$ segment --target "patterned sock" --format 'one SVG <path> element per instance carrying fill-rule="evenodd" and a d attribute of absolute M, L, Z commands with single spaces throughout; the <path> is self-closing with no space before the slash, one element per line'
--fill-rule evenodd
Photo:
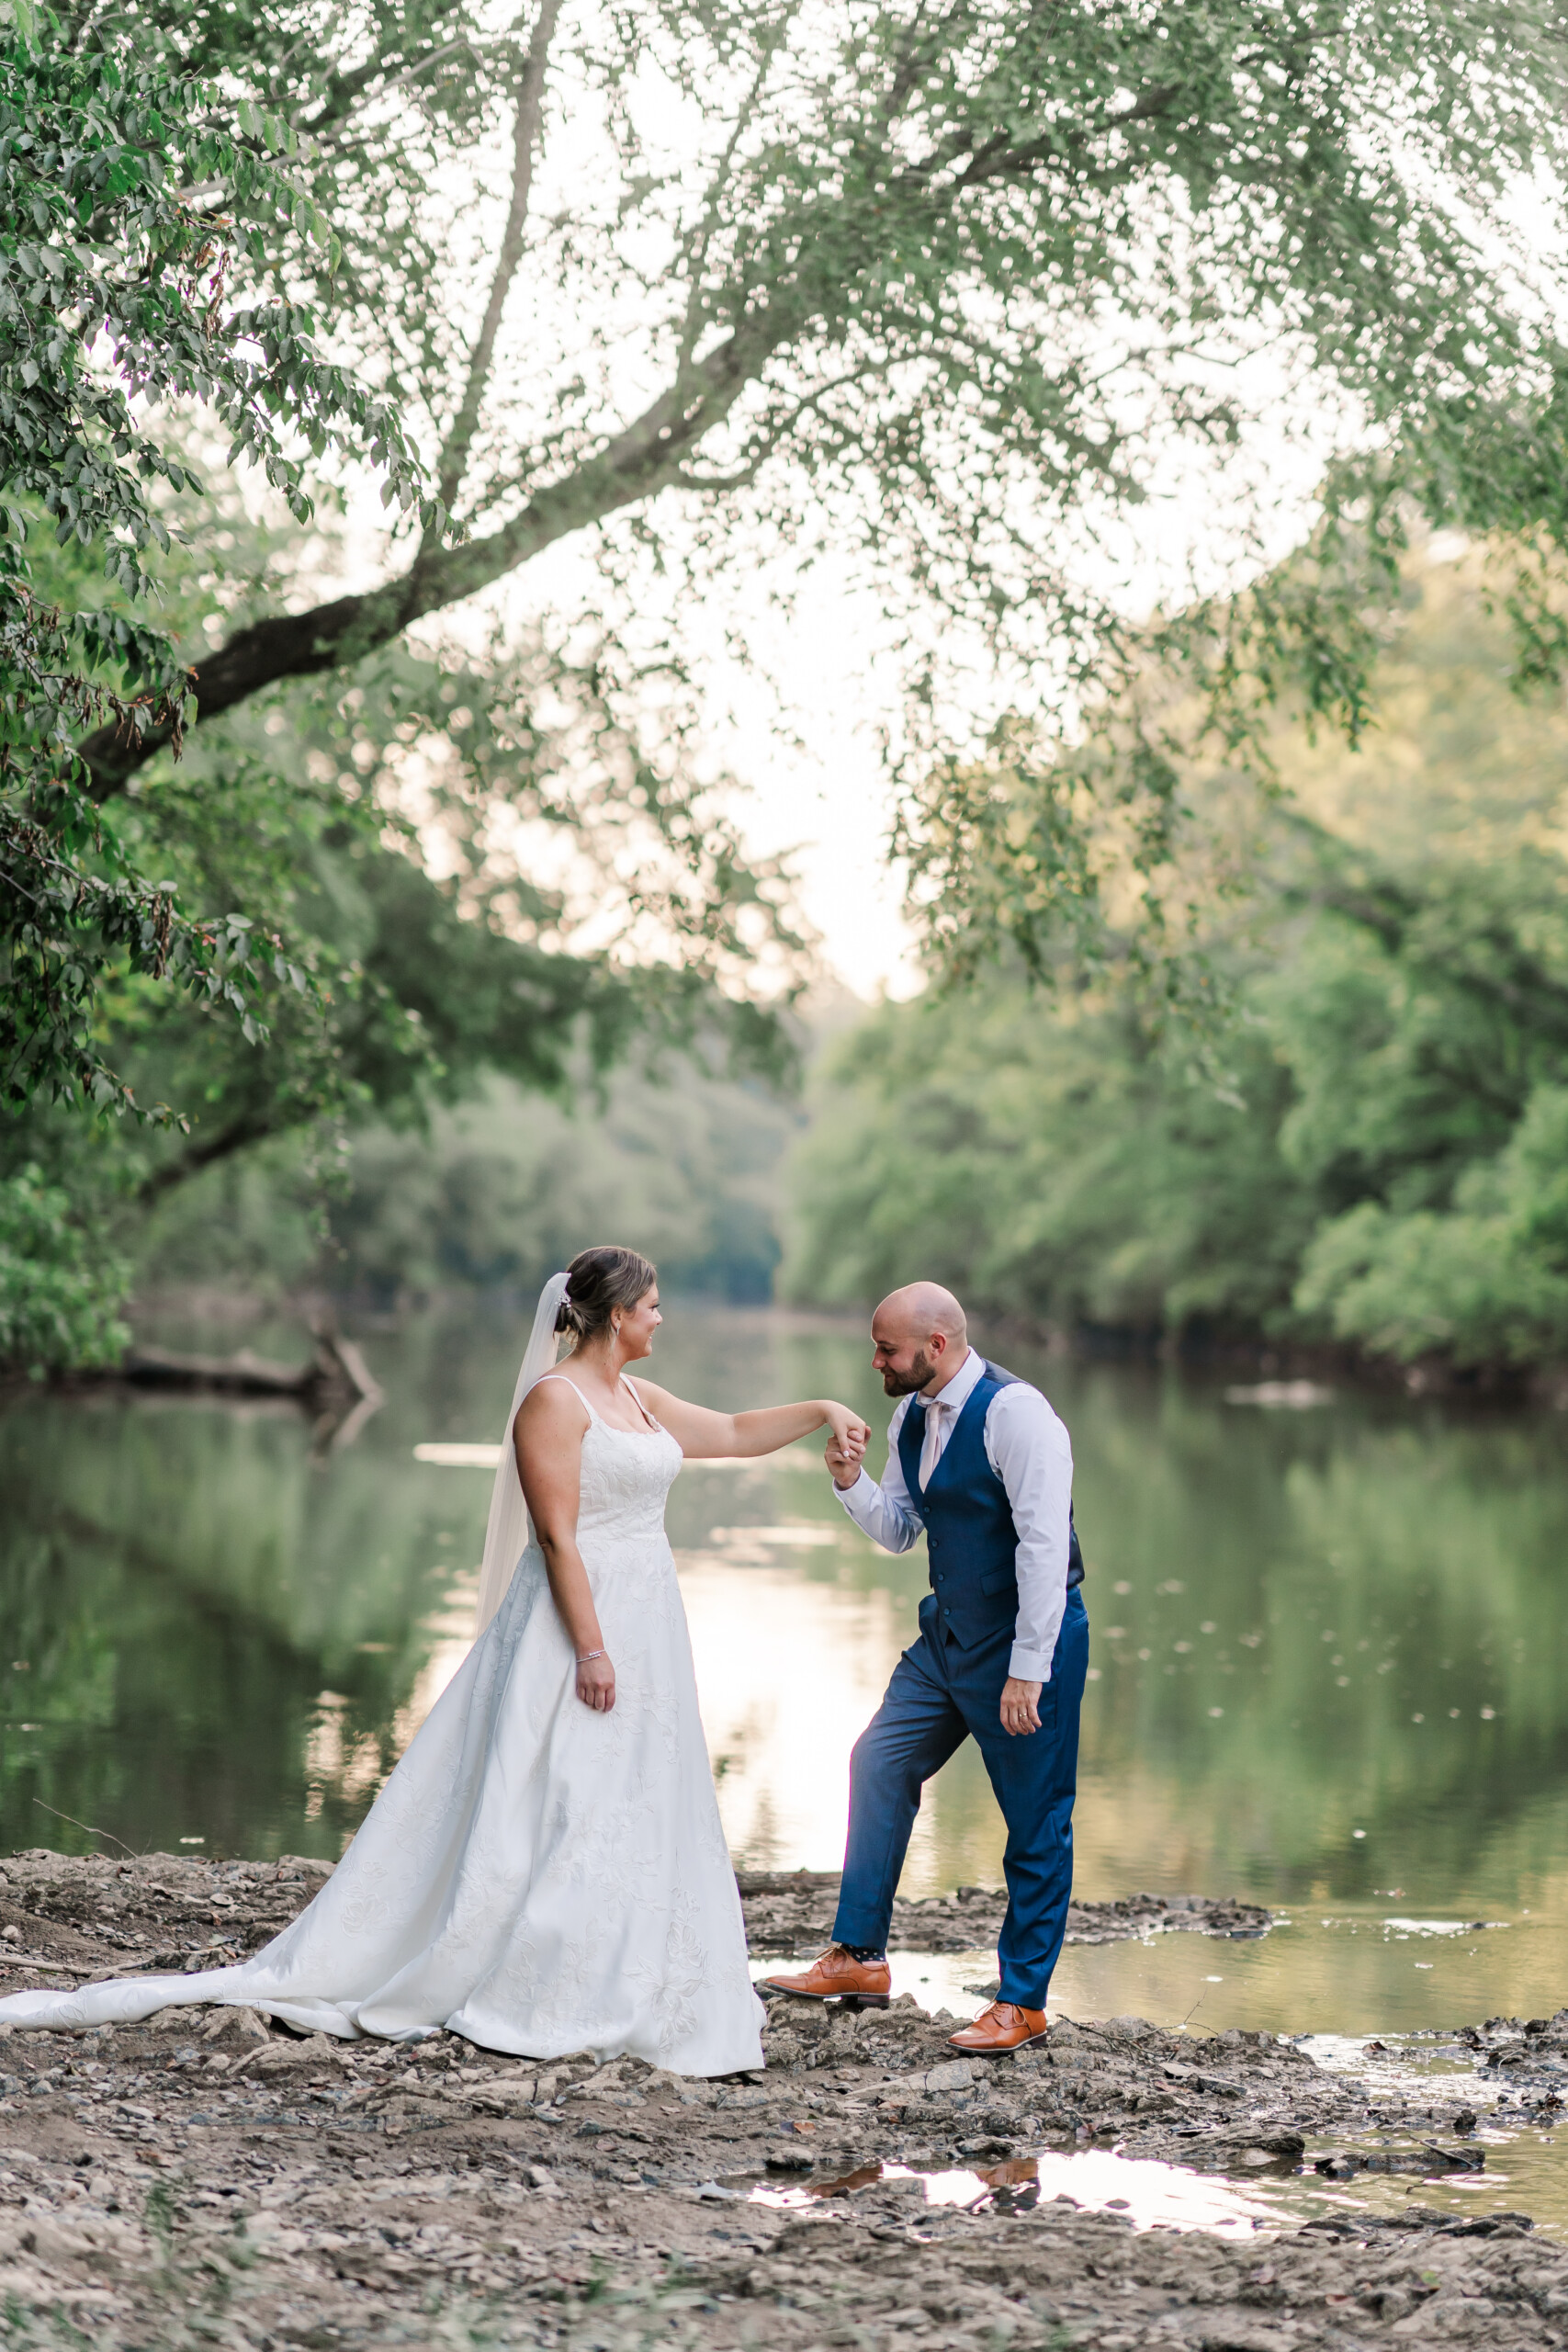
<path fill-rule="evenodd" d="M 863 1963 L 883 1962 L 886 1957 L 885 1947 L 860 1947 L 844 1945 L 840 1947 L 857 1962 Z"/>

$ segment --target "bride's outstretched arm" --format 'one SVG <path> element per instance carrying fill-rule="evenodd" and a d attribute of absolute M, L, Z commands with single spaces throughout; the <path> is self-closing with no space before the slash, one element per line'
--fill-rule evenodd
<path fill-rule="evenodd" d="M 869 1436 L 868 1427 L 856 1413 L 835 1399 L 816 1399 L 728 1414 L 687 1403 L 645 1379 L 632 1383 L 650 1411 L 677 1440 L 688 1459 L 722 1459 L 752 1457 L 771 1453 L 826 1425 L 840 1444 L 863 1448 Z"/>
<path fill-rule="evenodd" d="M 590 1582 L 577 1542 L 582 1437 L 588 1425 L 588 1413 L 570 1388 L 560 1383 L 540 1382 L 525 1396 L 513 1423 L 513 1441 L 523 1488 L 536 1542 L 543 1553 L 552 1597 L 577 1658 L 576 1696 L 597 1712 L 610 1712 L 615 1700 L 615 1670 L 605 1653 Z"/>

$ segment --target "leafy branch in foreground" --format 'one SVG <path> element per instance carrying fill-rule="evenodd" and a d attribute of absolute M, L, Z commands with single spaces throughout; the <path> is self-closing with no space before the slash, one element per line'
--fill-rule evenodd
<path fill-rule="evenodd" d="M 70 1137 L 71 1121 L 41 1110 L 0 1138 L 0 1172 L 33 1159 L 77 1193 L 144 1204 L 237 1156 L 298 1134 L 301 1158 L 327 1177 L 344 1165 L 349 1133 L 370 1122 L 413 1128 L 495 1073 L 570 1102 L 635 1046 L 777 1080 L 790 1068 L 790 1036 L 777 1011 L 809 968 L 809 945 L 791 929 L 787 876 L 740 855 L 722 793 L 695 779 L 668 678 L 656 730 L 641 731 L 647 680 L 604 648 L 570 661 L 547 642 L 438 662 L 403 645 L 361 663 L 352 678 L 315 681 L 192 738 L 181 763 L 160 762 L 104 814 L 137 872 L 170 877 L 186 906 L 245 909 L 251 954 L 265 966 L 281 938 L 310 986 L 276 988 L 261 1051 L 202 994 L 127 979 L 102 998 L 102 1049 L 141 1098 L 186 1106 L 190 1132 Z M 190 556 L 198 577 L 213 532 L 203 525 Z"/>
<path fill-rule="evenodd" d="M 284 301 L 239 308 L 227 298 L 236 263 L 265 264 L 270 242 L 297 224 L 323 245 L 332 234 L 312 198 L 286 173 L 227 132 L 219 89 L 139 63 L 125 39 L 76 53 L 55 40 L 39 51 L 16 41 L 0 59 L 0 215 L 9 226 L 0 248 L 0 487 L 35 498 L 54 523 L 57 537 L 106 547 L 105 572 L 133 598 L 148 586 L 141 557 L 151 541 L 168 550 L 168 530 L 148 502 L 151 481 L 200 490 L 189 469 L 139 423 L 139 411 L 179 400 L 200 403 L 230 435 L 229 463 L 243 456 L 258 464 L 301 523 L 312 513 L 297 446 L 362 455 L 386 469 L 384 501 L 419 508 L 422 526 L 439 535 L 446 518 L 435 499 L 420 500 L 422 475 L 394 409 L 316 353 L 317 320 L 310 308 Z M 220 190 L 233 209 L 225 216 L 204 208 L 203 185 Z"/>
<path fill-rule="evenodd" d="M 502 35 L 473 0 L 374 0 L 325 26 L 304 0 L 195 0 L 175 17 L 156 0 L 130 0 L 125 13 L 193 72 L 228 72 L 315 144 L 299 168 L 342 233 L 341 334 L 427 430 L 463 541 L 389 549 L 381 577 L 361 591 L 246 618 L 203 664 L 197 694 L 206 719 L 286 679 L 336 666 L 511 577 L 575 534 L 599 553 L 624 627 L 641 628 L 660 566 L 715 588 L 724 563 L 832 548 L 884 606 L 908 656 L 914 736 L 928 686 L 934 748 L 998 693 L 983 664 L 998 656 L 1066 722 L 1140 670 L 1147 643 L 1110 583 L 1126 571 L 1137 515 L 1178 487 L 1230 518 L 1237 576 L 1279 541 L 1278 510 L 1327 469 L 1325 514 L 1387 556 L 1408 505 L 1431 524 L 1561 537 L 1568 509 L 1567 361 L 1555 334 L 1567 72 L 1549 0 L 1497 10 L 1482 0 L 1121 0 L 1021 9 L 1015 2 L 658 1 L 638 10 L 538 0 Z M 1257 600 L 1247 684 L 1291 673 L 1324 714 L 1355 714 L 1371 650 L 1366 606 L 1394 589 L 1388 561 L 1299 573 L 1289 607 Z M 99 797 L 120 793 L 157 738 L 122 744 L 103 733 L 86 745 Z M 278 270 L 321 280 L 323 261 L 297 232 Z M 1510 211 L 1522 184 L 1541 208 L 1528 244 Z"/>
<path fill-rule="evenodd" d="M 987 965 L 1010 966 L 1045 987 L 1127 984 L 1156 1025 L 1169 1019 L 1196 1034 L 1232 999 L 1224 948 L 1271 899 L 1268 845 L 1293 818 L 1290 729 L 1334 734 L 1351 754 L 1364 749 L 1363 788 L 1376 787 L 1379 675 L 1422 572 L 1427 535 L 1398 485 L 1387 480 L 1355 528 L 1331 515 L 1304 547 L 1234 597 L 1207 599 L 1130 634 L 1068 728 L 1012 714 L 974 755 L 940 754 L 930 742 L 907 762 L 893 843 L 911 874 L 910 899 L 934 976 L 950 985 L 970 983 Z M 1567 648 L 1568 570 L 1547 529 L 1481 542 L 1469 564 L 1480 609 L 1509 622 L 1512 691 L 1530 699 Z M 1340 614 L 1338 659 L 1320 623 L 1327 608 Z"/>
<path fill-rule="evenodd" d="M 110 658 L 151 669 L 164 658 L 162 639 L 121 616 L 90 612 L 69 614 L 39 604 L 27 582 L 14 575 L 0 583 L 0 670 L 6 732 L 0 736 L 0 899 L 6 925 L 0 939 L 0 1100 L 14 1110 L 34 1097 L 136 1108 L 134 1093 L 108 1067 L 102 1053 L 102 991 L 115 970 L 173 981 L 233 1011 L 248 1041 L 264 1034 L 254 1008 L 275 980 L 304 993 L 311 984 L 276 933 L 257 941 L 251 919 L 235 911 L 206 922 L 183 915 L 173 885 L 142 879 L 114 826 L 79 786 L 79 768 L 58 728 L 70 716 L 112 710 L 125 726 L 138 707 L 70 663 L 83 655 L 98 669 Z M 162 1120 L 171 1114 L 161 1105 L 144 1114 Z M 40 710 L 56 723 L 39 730 Z"/>
<path fill-rule="evenodd" d="M 144 422 L 160 405 L 197 403 L 229 433 L 230 457 L 257 463 L 300 522 L 311 514 L 299 450 L 363 454 L 385 469 L 384 493 L 438 536 L 446 525 L 392 409 L 316 353 L 311 311 L 289 302 L 236 307 L 227 291 L 238 258 L 258 265 L 284 223 L 327 241 L 331 233 L 305 189 L 224 130 L 219 91 L 140 62 L 124 37 L 72 51 L 51 17 L 37 40 L 14 37 L 0 55 L 0 1099 L 14 1108 L 32 1097 L 136 1106 L 101 1051 L 101 990 L 116 971 L 169 979 L 233 1011 L 251 1041 L 265 1034 L 260 1007 L 274 986 L 309 992 L 310 976 L 276 936 L 259 944 L 244 914 L 195 921 L 180 910 L 171 886 L 147 882 L 88 797 L 76 738 L 91 725 L 122 746 L 152 738 L 179 752 L 196 677 L 164 631 L 135 616 L 151 588 L 148 550 L 172 547 L 157 491 L 201 494 L 202 483 Z M 58 544 L 97 553 L 117 608 L 62 608 L 37 593 L 26 541 L 41 515 Z M 200 184 L 220 185 L 233 209 L 223 217 L 203 209 Z"/>

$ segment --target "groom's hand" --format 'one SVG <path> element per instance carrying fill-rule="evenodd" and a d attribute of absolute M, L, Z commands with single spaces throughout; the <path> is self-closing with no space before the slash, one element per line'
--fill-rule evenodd
<path fill-rule="evenodd" d="M 825 1449 L 825 1461 L 836 1487 L 846 1490 L 856 1484 L 860 1476 L 870 1430 L 863 1424 L 845 1431 L 843 1436 L 831 1436 Z"/>
<path fill-rule="evenodd" d="M 1010 1735 L 1018 1736 L 1035 1732 L 1041 1727 L 1038 1702 L 1043 1688 L 1042 1682 L 1010 1677 L 1004 1685 L 1000 1702 L 1000 1719 L 1003 1728 Z"/>

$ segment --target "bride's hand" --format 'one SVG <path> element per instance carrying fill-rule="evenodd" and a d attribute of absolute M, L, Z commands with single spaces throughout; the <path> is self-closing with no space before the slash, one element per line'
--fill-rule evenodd
<path fill-rule="evenodd" d="M 846 1457 L 863 1453 L 870 1439 L 870 1427 L 853 1411 L 832 1399 L 818 1400 L 824 1419 L 829 1430 L 832 1443 Z"/>
<path fill-rule="evenodd" d="M 607 1657 L 602 1656 L 594 1658 L 578 1661 L 576 1676 L 576 1696 L 586 1705 L 597 1712 L 607 1713 L 613 1709 L 615 1698 L 615 1676 L 614 1667 Z"/>
<path fill-rule="evenodd" d="M 870 1433 L 867 1424 L 832 1400 L 822 1400 L 824 1415 L 830 1431 L 824 1459 L 836 1486 L 844 1491 L 857 1483 Z"/>

